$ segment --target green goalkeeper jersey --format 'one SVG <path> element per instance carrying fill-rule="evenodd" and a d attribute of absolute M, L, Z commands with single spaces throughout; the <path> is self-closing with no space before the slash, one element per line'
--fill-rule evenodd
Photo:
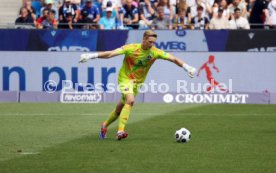
<path fill-rule="evenodd" d="M 124 59 L 123 64 L 120 70 L 119 75 L 118 81 L 121 82 L 127 82 L 132 81 L 135 83 L 141 83 L 145 81 L 148 72 L 151 66 L 155 61 L 157 59 L 167 59 L 169 58 L 169 54 L 153 46 L 148 50 L 143 50 L 141 46 L 141 44 L 130 44 L 123 46 L 120 48 L 116 49 L 116 52 L 121 55 L 121 53 L 125 55 Z"/>

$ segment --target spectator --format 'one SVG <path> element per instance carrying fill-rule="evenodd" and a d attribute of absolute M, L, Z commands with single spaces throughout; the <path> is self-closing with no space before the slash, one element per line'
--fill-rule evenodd
<path fill-rule="evenodd" d="M 139 29 L 146 29 L 150 28 L 150 27 L 155 16 L 154 17 L 155 12 L 149 0 L 144 0 L 144 2 L 141 2 L 139 5 L 139 15 L 140 19 L 139 24 Z"/>
<path fill-rule="evenodd" d="M 228 7 L 230 11 L 230 16 L 232 20 L 234 17 L 234 12 L 235 14 L 234 10 L 237 8 L 239 8 L 241 11 L 241 15 L 242 17 L 246 17 L 247 12 L 246 8 L 246 4 L 240 0 L 233 0 L 232 2 Z"/>
<path fill-rule="evenodd" d="M 247 19 L 241 16 L 241 10 L 238 8 L 237 7 L 234 11 L 234 18 L 229 22 L 230 26 L 230 29 L 250 29 L 249 23 Z"/>
<path fill-rule="evenodd" d="M 97 23 L 99 21 L 100 17 L 100 13 L 98 7 L 96 5 L 92 4 L 92 0 L 86 0 L 85 6 L 83 8 L 81 12 L 85 11 L 84 10 L 88 12 L 88 16 L 87 17 L 92 20 L 93 23 Z"/>
<path fill-rule="evenodd" d="M 115 18 L 119 16 L 118 13 L 119 15 L 118 10 L 118 8 L 117 7 L 113 8 L 113 6 L 113 5 L 111 1 L 108 1 L 104 9 L 109 8 L 107 7 L 111 7 L 112 9 L 112 16 L 110 16 Z M 105 17 L 106 15 L 106 10 L 104 10 L 102 13 L 102 17 Z"/>
<path fill-rule="evenodd" d="M 106 16 L 101 18 L 99 22 L 100 29 L 107 29 L 112 30 L 110 29 L 115 29 L 115 19 L 116 18 L 112 17 L 112 11 L 113 11 L 112 7 L 108 7 L 107 9 L 106 7 Z"/>
<path fill-rule="evenodd" d="M 172 22 L 174 15 L 174 13 L 173 6 L 171 5 L 169 0 L 159 0 L 159 2 L 157 6 L 160 7 L 160 6 L 163 7 L 165 16 L 167 16 Z"/>
<path fill-rule="evenodd" d="M 36 24 L 36 28 L 41 29 L 43 28 L 43 24 L 42 23 L 46 20 L 48 19 L 49 15 L 49 10 L 46 8 L 45 8 L 42 13 L 42 17 L 38 18 Z M 46 23 L 45 24 L 46 26 Z"/>
<path fill-rule="evenodd" d="M 179 1 L 176 6 L 176 14 L 178 14 L 180 10 L 182 10 L 187 11 L 188 7 L 188 3 L 187 5 L 186 0 L 179 0 Z M 186 13 L 187 17 L 188 17 L 188 16 Z"/>
<path fill-rule="evenodd" d="M 276 0 L 271 0 L 271 1 L 268 5 L 269 19 L 267 21 L 268 25 L 269 24 L 274 26 L 271 27 L 275 29 L 276 27 Z"/>
<path fill-rule="evenodd" d="M 36 27 L 39 29 L 57 29 L 57 21 L 55 19 L 55 12 L 54 10 L 50 10 L 46 8 L 43 11 L 43 16 L 37 19 L 37 23 Z"/>
<path fill-rule="evenodd" d="M 58 17 L 58 16 L 56 12 L 57 12 L 57 8 L 54 8 L 53 4 L 53 0 L 46 0 L 44 1 L 45 5 L 45 6 L 41 8 L 41 13 L 39 14 L 43 14 L 43 11 L 46 7 L 49 11 L 53 11 L 54 10 L 56 15 L 55 18 L 57 21 Z"/>
<path fill-rule="evenodd" d="M 201 0 L 195 0 L 195 1 L 194 5 L 188 7 L 187 12 L 190 19 L 196 16 L 197 16 L 197 7 L 199 6 L 203 7 L 203 11 L 202 15 L 203 17 L 207 17 L 209 16 L 204 4 Z"/>
<path fill-rule="evenodd" d="M 152 27 L 153 31 L 155 29 L 172 29 L 172 26 L 171 21 L 168 16 L 165 15 L 164 11 L 164 7 L 160 6 L 157 9 L 158 17 L 153 20 Z"/>
<path fill-rule="evenodd" d="M 158 9 L 157 8 L 158 2 L 160 0 L 149 0 L 151 5 L 154 10 Z M 140 3 L 144 3 L 145 0 L 140 0 Z"/>
<path fill-rule="evenodd" d="M 41 7 L 41 11 L 40 15 L 41 13 L 42 15 L 43 7 L 46 7 L 48 3 L 52 2 L 52 7 L 50 8 L 56 11 L 55 19 L 58 20 L 59 20 L 59 15 L 58 11 L 59 13 L 59 8 L 63 5 L 63 1 L 65 0 L 41 0 L 41 1 L 43 5 L 42 9 Z"/>
<path fill-rule="evenodd" d="M 89 16 L 89 11 L 87 9 L 83 9 L 81 12 L 81 18 L 78 22 L 78 25 L 75 27 L 82 29 L 95 29 L 97 28 L 97 24 L 98 23 L 94 22 L 93 21 Z"/>
<path fill-rule="evenodd" d="M 207 17 L 203 16 L 203 8 L 202 6 L 198 6 L 197 9 L 197 16 L 193 17 L 191 21 L 191 29 L 208 29 L 209 21 Z"/>
<path fill-rule="evenodd" d="M 191 23 L 191 16 L 189 12 L 188 14 L 188 10 L 189 8 L 186 0 L 179 0 L 179 1 L 176 6 L 176 14 L 180 13 L 179 12 L 179 11 L 184 10 L 186 13 L 186 17 L 188 18 L 188 22 Z"/>
<path fill-rule="evenodd" d="M 198 3 L 205 8 L 207 15 L 206 13 L 206 18 L 207 16 L 209 20 L 209 17 L 211 17 L 213 12 L 213 8 L 212 8 L 214 5 L 214 0 L 201 0 L 201 3 Z"/>
<path fill-rule="evenodd" d="M 25 24 L 30 25 L 34 24 L 33 18 L 28 16 L 28 10 L 24 7 L 23 6 L 20 10 L 20 17 L 17 18 L 15 22 L 16 25 L 20 25 Z"/>
<path fill-rule="evenodd" d="M 230 19 L 230 11 L 228 7 L 228 4 L 226 0 L 220 0 L 218 6 L 214 6 L 213 8 L 213 12 L 212 17 L 214 17 L 218 15 L 218 10 L 219 8 L 223 8 L 224 9 L 223 14 L 224 17 L 228 19 Z"/>
<path fill-rule="evenodd" d="M 126 0 L 126 4 L 121 8 L 119 12 L 120 14 L 120 18 L 123 22 L 124 26 L 125 24 L 127 28 L 132 29 L 132 28 L 134 29 L 138 29 L 139 25 L 138 24 L 139 17 L 138 16 L 138 11 L 132 3 L 132 0 Z"/>
<path fill-rule="evenodd" d="M 223 29 L 229 29 L 229 22 L 227 18 L 223 17 L 223 13 L 224 9 L 223 8 L 219 8 L 218 11 L 218 15 L 212 18 L 210 22 L 209 28 L 212 29 L 218 30 Z"/>
<path fill-rule="evenodd" d="M 73 22 L 75 22 L 76 23 L 79 18 L 79 15 L 77 7 L 75 4 L 71 4 L 71 0 L 64 0 L 64 4 L 59 8 L 59 21 L 66 21 L 66 15 L 68 18 L 67 14 L 71 14 L 71 16 L 73 20 Z"/>
<path fill-rule="evenodd" d="M 26 0 L 23 7 L 25 7 L 27 9 L 28 13 L 28 18 L 32 18 L 34 22 L 35 20 L 36 22 L 36 11 L 34 7 L 32 7 L 32 3 L 31 0 Z"/>
<path fill-rule="evenodd" d="M 48 19 L 50 24 L 51 24 L 50 27 L 47 28 L 56 29 L 58 28 L 58 21 L 56 19 L 56 11 L 52 9 L 53 10 L 49 10 L 49 15 Z"/>
<path fill-rule="evenodd" d="M 102 9 L 103 11 L 108 7 L 112 7 L 117 13 L 118 11 L 122 6 L 121 1 L 121 0 L 103 0 L 102 3 Z"/>
<path fill-rule="evenodd" d="M 184 10 L 180 10 L 177 16 L 175 17 L 174 22 L 173 29 L 188 29 L 190 28 L 188 19 L 186 15 L 186 11 Z"/>
<path fill-rule="evenodd" d="M 64 29 L 72 29 L 70 30 L 74 29 L 74 27 L 73 22 L 74 24 L 73 19 L 73 15 L 70 13 L 66 13 L 66 17 L 64 18 L 63 19 L 60 23 L 59 26 L 59 28 Z"/>
<path fill-rule="evenodd" d="M 264 24 L 266 20 L 267 19 L 269 18 L 268 9 L 267 10 L 268 4 L 269 3 L 265 0 L 255 0 L 255 2 L 252 8 L 251 13 L 249 18 L 250 28 L 255 29 L 259 29 L 264 28 Z"/>

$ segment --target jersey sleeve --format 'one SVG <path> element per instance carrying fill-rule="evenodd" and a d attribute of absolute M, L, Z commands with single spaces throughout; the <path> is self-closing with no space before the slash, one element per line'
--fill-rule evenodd
<path fill-rule="evenodd" d="M 121 47 L 116 49 L 115 51 L 120 55 L 125 54 L 125 55 L 129 54 L 129 51 L 130 53 L 133 47 L 130 43 L 129 45 L 125 45 Z"/>
<path fill-rule="evenodd" d="M 156 49 L 155 52 L 155 57 L 158 59 L 162 59 L 166 60 L 169 59 L 169 55 L 170 57 L 169 53 L 166 52 L 162 50 L 158 49 Z"/>

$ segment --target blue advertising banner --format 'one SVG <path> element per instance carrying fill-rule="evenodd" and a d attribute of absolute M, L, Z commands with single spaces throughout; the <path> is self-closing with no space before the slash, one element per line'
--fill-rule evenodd
<path fill-rule="evenodd" d="M 111 50 L 120 47 L 125 44 L 136 43 L 141 43 L 143 36 L 144 30 L 62 30 L 48 30 L 0 29 L 0 36 L 1 40 L 0 45 L 0 51 L 60 51 L 64 52 L 68 51 L 72 52 L 77 51 L 102 51 Z M 168 52 L 238 52 L 259 51 L 276 52 L 276 30 L 194 30 L 156 30 L 158 37 L 155 46 Z"/>
<path fill-rule="evenodd" d="M 37 30 L 31 32 L 28 46 L 28 50 L 32 50 L 33 51 L 37 50 L 48 51 L 96 51 L 97 45 L 96 46 L 98 32 L 96 31 L 90 30 L 92 31 L 84 30 L 73 30 L 75 31 L 67 30 L 58 30 L 46 31 L 48 30 L 38 31 Z"/>
<path fill-rule="evenodd" d="M 0 51 L 59 51 L 97 51 L 97 39 L 98 31 L 90 30 L 72 30 L 74 31 L 68 30 L 0 30 L 0 37 L 2 40 L 0 43 Z"/>
<path fill-rule="evenodd" d="M 128 30 L 102 30 L 104 31 L 99 31 L 98 34 L 97 51 L 103 51 L 112 50 L 122 46 L 125 44 L 129 34 Z"/>
<path fill-rule="evenodd" d="M 227 42 L 228 36 L 228 30 L 205 30 L 204 32 L 207 42 L 209 51 L 214 52 L 221 51 L 225 51 L 225 47 Z"/>
<path fill-rule="evenodd" d="M 5 29 L 1 29 L 0 32 L 0 39 L 1 37 L 0 46 L 0 51 L 26 51 L 29 49 L 27 49 L 29 41 L 30 33 L 31 30 L 15 30 Z"/>

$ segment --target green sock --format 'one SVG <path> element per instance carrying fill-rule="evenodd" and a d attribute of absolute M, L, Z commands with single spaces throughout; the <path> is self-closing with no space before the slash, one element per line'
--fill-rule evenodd
<path fill-rule="evenodd" d="M 131 110 L 132 106 L 128 104 L 125 104 L 122 110 L 120 115 L 119 122 L 118 131 L 123 131 L 125 130 L 125 126 L 129 117 Z"/>
<path fill-rule="evenodd" d="M 116 114 L 115 109 L 110 113 L 110 114 L 107 119 L 108 120 L 104 121 L 103 125 L 105 125 L 107 127 L 116 120 L 116 119 L 120 116 Z"/>

